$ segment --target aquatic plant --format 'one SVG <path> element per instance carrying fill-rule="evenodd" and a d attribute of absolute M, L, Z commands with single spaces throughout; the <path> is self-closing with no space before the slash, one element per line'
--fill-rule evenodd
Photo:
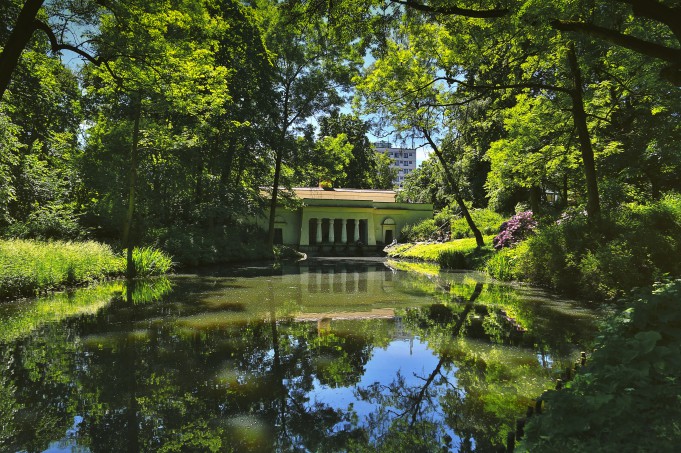
<path fill-rule="evenodd" d="M 142 277 L 165 274 L 171 270 L 173 266 L 172 258 L 161 250 L 151 247 L 133 248 L 133 261 L 135 268 L 136 275 Z M 125 256 L 125 250 L 123 254 Z"/>

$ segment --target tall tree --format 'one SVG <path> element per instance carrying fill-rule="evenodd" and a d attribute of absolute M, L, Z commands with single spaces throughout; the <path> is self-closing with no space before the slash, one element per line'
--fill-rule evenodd
<path fill-rule="evenodd" d="M 127 206 L 123 224 L 122 243 L 127 249 L 128 275 L 133 276 L 132 251 L 135 243 L 132 231 L 137 201 L 138 174 L 141 151 L 169 145 L 167 131 L 172 129 L 171 117 L 166 113 L 183 111 L 200 123 L 221 110 L 224 100 L 229 98 L 225 79 L 229 70 L 223 66 L 216 65 L 213 51 L 217 46 L 216 33 L 224 23 L 211 17 L 203 7 L 187 1 L 178 3 L 172 8 L 163 0 L 153 2 L 129 3 L 114 14 L 102 16 L 99 53 L 107 56 L 112 72 L 93 67 L 93 89 L 106 102 L 102 106 L 109 109 L 108 116 L 118 115 L 117 120 L 127 120 L 130 124 L 128 164 Z M 102 131 L 106 135 L 107 116 L 100 116 Z"/>
<path fill-rule="evenodd" d="M 276 113 L 272 124 L 274 132 L 272 143 L 274 158 L 274 171 L 269 213 L 268 244 L 272 244 L 274 240 L 274 222 L 283 165 L 290 156 L 296 134 L 310 118 L 317 114 L 327 111 L 343 103 L 342 90 L 349 87 L 351 75 L 355 72 L 359 62 L 359 56 L 353 48 L 340 40 L 331 39 L 329 24 L 322 21 L 312 21 L 305 16 L 303 7 L 289 6 L 268 0 L 257 2 L 260 19 L 268 48 L 274 54 L 276 105 Z"/>
<path fill-rule="evenodd" d="M 352 156 L 345 170 L 346 177 L 338 181 L 338 186 L 343 187 L 364 189 L 373 188 L 377 170 L 374 148 L 367 136 L 369 129 L 369 124 L 356 116 L 348 114 L 336 113 L 326 117 L 322 118 L 320 122 L 320 136 L 336 136 L 344 133 L 352 147 Z"/>

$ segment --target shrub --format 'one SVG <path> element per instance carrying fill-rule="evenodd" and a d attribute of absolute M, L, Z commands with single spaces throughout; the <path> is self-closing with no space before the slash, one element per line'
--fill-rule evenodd
<path fill-rule="evenodd" d="M 49 206 L 39 207 L 28 215 L 25 221 L 21 222 L 16 222 L 10 225 L 6 232 L 7 237 L 27 239 L 50 240 L 48 239 L 71 240 L 82 239 L 85 235 L 85 231 L 79 224 L 77 216 L 69 205 L 47 205 Z"/>
<path fill-rule="evenodd" d="M 499 230 L 500 225 L 504 222 L 504 217 L 490 209 L 476 209 L 470 211 L 471 216 L 475 224 L 483 235 L 489 235 L 496 234 Z M 451 219 L 451 237 L 455 239 L 469 237 L 473 237 L 473 233 L 464 217 L 459 216 Z"/>
<path fill-rule="evenodd" d="M 434 220 L 435 219 L 427 219 L 418 223 L 405 225 L 402 229 L 400 237 L 402 241 L 409 242 L 413 242 L 426 241 L 435 235 L 439 229 Z"/>
<path fill-rule="evenodd" d="M 221 228 L 209 229 L 194 227 L 157 229 L 149 232 L 145 242 L 154 244 L 158 248 L 171 255 L 178 264 L 186 266 L 194 266 L 242 261 L 250 261 L 260 259 L 273 259 L 272 249 L 268 248 L 265 236 L 260 230 L 253 232 L 233 226 Z"/>
<path fill-rule="evenodd" d="M 681 381 L 679 377 L 681 373 L 681 311 L 678 304 L 681 299 L 681 279 L 637 292 L 625 302 L 627 309 L 606 324 L 586 368 L 582 369 L 566 389 L 544 393 L 547 410 L 543 415 L 531 418 L 525 429 L 525 438 L 520 448 L 530 451 L 571 451 L 576 452 L 617 451 L 676 451 L 681 440 Z"/>
<path fill-rule="evenodd" d="M 496 249 L 500 249 L 504 247 L 510 247 L 520 242 L 533 233 L 537 226 L 536 220 L 534 220 L 532 211 L 525 211 L 517 214 L 512 217 L 508 221 L 501 224 L 499 234 L 493 239 L 493 244 Z"/>
<path fill-rule="evenodd" d="M 518 278 L 567 293 L 593 299 L 615 299 L 634 287 L 648 286 L 665 275 L 681 275 L 681 262 L 678 258 L 681 253 L 681 196 L 666 196 L 658 202 L 648 205 L 631 204 L 620 207 L 617 211 L 604 214 L 602 221 L 597 225 L 590 224 L 582 213 L 576 212 L 564 215 L 554 224 L 545 226 L 537 230 L 537 234 L 528 238 L 522 251 L 518 251 L 514 269 Z"/>

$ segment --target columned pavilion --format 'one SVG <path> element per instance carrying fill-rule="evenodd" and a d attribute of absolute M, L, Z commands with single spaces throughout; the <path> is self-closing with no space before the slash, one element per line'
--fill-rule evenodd
<path fill-rule="evenodd" d="M 277 209 L 275 221 L 275 242 L 292 246 L 304 251 L 316 251 L 323 252 L 327 249 L 337 248 L 346 248 L 351 245 L 373 246 L 379 248 L 399 238 L 400 231 L 405 225 L 419 222 L 432 217 L 433 209 L 431 204 L 415 203 L 396 203 L 396 192 L 382 190 L 294 188 L 295 195 L 302 200 L 302 207 L 293 211 L 281 208 Z M 266 228 L 266 221 L 259 220 L 260 225 Z"/>

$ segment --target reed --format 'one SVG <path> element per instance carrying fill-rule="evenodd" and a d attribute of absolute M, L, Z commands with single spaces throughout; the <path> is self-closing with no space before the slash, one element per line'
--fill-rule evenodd
<path fill-rule="evenodd" d="M 122 260 L 112 250 L 108 245 L 91 241 L 83 242 L 68 242 L 60 241 L 46 242 L 27 240 L 12 239 L 8 240 L 0 240 L 0 299 L 33 296 L 39 293 L 71 286 L 89 283 L 122 274 L 124 269 Z"/>

